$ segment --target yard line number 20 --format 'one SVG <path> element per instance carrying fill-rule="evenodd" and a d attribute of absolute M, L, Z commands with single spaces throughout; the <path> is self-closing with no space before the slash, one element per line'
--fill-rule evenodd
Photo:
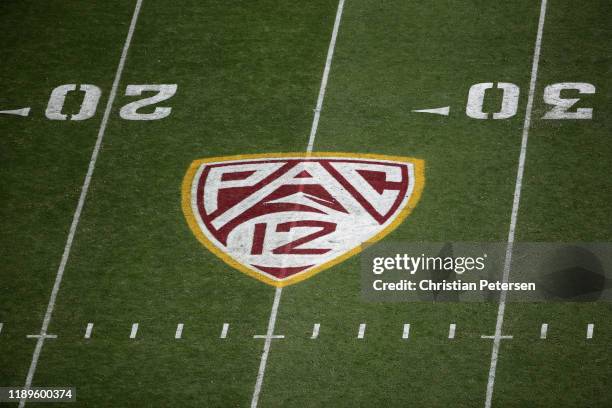
<path fill-rule="evenodd" d="M 137 100 L 124 105 L 120 110 L 119 114 L 121 118 L 126 120 L 143 121 L 157 120 L 162 119 L 170 115 L 172 108 L 156 106 L 152 112 L 142 113 L 143 108 L 154 105 L 167 100 L 176 94 L 177 88 L 177 84 L 143 84 L 139 85 L 127 85 L 125 92 L 125 96 L 140 96 L 144 93 L 152 93 L 152 95 Z M 54 88 L 50 96 L 45 113 L 46 117 L 51 120 L 65 120 L 80 121 L 92 118 L 95 114 L 102 92 L 96 85 L 88 84 L 82 84 L 78 86 L 78 90 L 83 94 L 82 99 L 78 113 L 69 115 L 63 112 L 67 97 L 72 92 L 77 92 L 77 84 L 65 84 Z"/>

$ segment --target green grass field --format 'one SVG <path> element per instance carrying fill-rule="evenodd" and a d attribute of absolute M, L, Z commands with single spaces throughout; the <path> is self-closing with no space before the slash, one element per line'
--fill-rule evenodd
<path fill-rule="evenodd" d="M 33 387 L 71 386 L 77 388 L 77 403 L 47 403 L 40 406 L 137 407 L 169 406 L 252 407 L 265 343 L 270 345 L 256 407 L 485 407 L 494 340 L 480 337 L 496 334 L 498 303 L 371 303 L 361 299 L 359 255 L 282 290 L 273 332 L 285 339 L 252 338 L 267 333 L 276 289 L 233 269 L 200 244 L 189 229 L 181 207 L 181 182 L 191 162 L 204 157 L 306 151 L 338 8 L 337 0 L 243 2 L 137 0 L 0 2 L 0 79 L 0 111 L 31 107 L 27 117 L 0 113 L 0 324 L 0 386 L 22 387 L 30 371 Z M 426 182 L 417 208 L 386 240 L 437 242 L 460 241 L 507 242 L 525 118 L 531 119 L 515 238 L 517 242 L 612 242 L 612 79 L 612 3 L 605 0 L 547 0 L 543 22 L 540 1 L 435 0 L 427 3 L 401 0 L 345 0 L 341 16 L 313 152 L 345 152 L 417 157 L 425 161 Z M 608 303 L 507 303 L 502 332 L 514 338 L 500 340 L 491 407 L 612 407 L 612 306 Z M 465 114 L 469 90 L 475 83 L 515 83 L 520 90 L 516 114 L 506 119 L 475 119 Z M 52 90 L 63 84 L 93 84 L 102 92 L 95 114 L 86 120 L 51 120 L 46 115 Z M 126 86 L 136 84 L 177 84 L 173 97 L 137 111 L 146 115 L 158 107 L 172 107 L 170 115 L 157 120 L 125 120 L 120 108 L 146 96 L 126 96 Z M 544 102 L 545 87 L 558 83 L 592 83 L 594 94 L 568 90 L 562 98 L 581 98 L 570 110 L 592 108 L 591 119 L 542 119 L 552 106 Z M 58 337 L 41 341 L 27 336 L 40 334 L 84 182 L 101 129 L 104 136 L 66 262 L 47 332 Z M 481 110 L 492 113 L 500 110 L 502 91 L 488 91 Z M 67 95 L 62 113 L 79 113 L 83 91 Z M 449 106 L 448 117 L 413 110 Z M 116 77 L 118 83 L 105 126 L 103 119 Z M 43 344 L 34 372 L 31 366 L 37 342 Z M 534 79 L 533 110 L 527 109 L 530 85 Z M 540 324 L 549 324 L 548 339 L 540 339 Z M 450 323 L 457 324 L 456 339 L 447 338 Z M 364 339 L 357 338 L 359 324 L 368 323 Z M 402 326 L 410 323 L 410 339 L 402 339 Z M 320 323 L 319 338 L 310 339 L 314 323 Z M 181 339 L 174 339 L 178 323 L 185 324 Z M 84 338 L 87 323 L 94 323 L 91 339 Z M 535 53 L 540 61 L 535 80 L 532 69 Z M 594 337 L 586 339 L 587 324 L 594 324 Z M 140 324 L 136 338 L 130 338 L 132 323 Z M 534 49 L 541 21 L 541 50 Z M 219 338 L 224 323 L 230 324 L 226 338 Z M 118 70 L 125 45 L 125 66 Z M 133 36 L 126 40 L 132 22 Z"/>

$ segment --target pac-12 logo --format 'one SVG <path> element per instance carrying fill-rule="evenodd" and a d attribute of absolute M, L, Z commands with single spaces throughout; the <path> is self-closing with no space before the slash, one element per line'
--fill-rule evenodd
<path fill-rule="evenodd" d="M 411 158 L 364 154 L 328 153 L 283 153 L 209 158 L 194 161 L 189 168 L 183 182 L 182 193 L 183 210 L 190 227 L 201 243 L 231 266 L 261 281 L 280 288 L 298 282 L 338 263 L 359 252 L 363 243 L 377 241 L 397 227 L 411 211 L 418 201 L 424 184 L 423 161 Z"/>

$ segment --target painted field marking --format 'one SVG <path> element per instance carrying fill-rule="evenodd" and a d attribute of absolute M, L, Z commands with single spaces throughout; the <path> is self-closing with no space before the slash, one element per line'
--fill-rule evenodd
<path fill-rule="evenodd" d="M 403 329 L 402 339 L 407 339 L 409 338 L 410 330 L 410 324 L 404 324 Z"/>
<path fill-rule="evenodd" d="M 481 335 L 481 339 L 506 340 L 514 339 L 512 335 L 499 335 L 501 336 L 495 335 Z"/>
<path fill-rule="evenodd" d="M 412 112 L 419 113 L 427 113 L 440 115 L 444 116 L 448 116 L 450 111 L 450 108 L 451 107 L 448 106 L 444 107 L 427 109 L 412 110 Z"/>
<path fill-rule="evenodd" d="M 87 195 L 99 153 L 105 133 L 106 128 L 126 61 L 127 56 L 143 0 L 137 0 L 124 45 L 111 90 L 98 133 L 95 146 L 91 156 L 86 176 L 81 191 L 78 203 L 73 218 L 56 277 L 44 317 L 40 332 L 41 336 L 38 340 L 34 350 L 31 362 L 23 389 L 28 390 L 30 389 L 44 343 L 46 333 L 50 324 L 56 300 L 61 284 L 66 265 L 70 254 L 73 242 Z M 23 408 L 27 400 L 21 399 L 19 403 L 19 408 Z"/>
<path fill-rule="evenodd" d="M 85 339 L 90 339 L 91 337 L 94 324 L 90 322 L 90 323 L 87 324 L 86 329 L 84 336 Z"/>
<path fill-rule="evenodd" d="M 547 0 L 542 0 L 541 5 L 533 57 L 529 91 L 522 133 L 522 138 L 515 187 L 508 238 L 503 271 L 502 283 L 507 283 L 509 279 L 510 268 L 514 243 L 515 231 L 520 201 L 525 164 L 529 132 L 530 128 L 534 97 L 537 79 L 543 32 L 546 13 Z M 495 334 L 492 350 L 487 386 L 485 402 L 485 408 L 491 408 L 495 381 L 496 371 L 502 335 L 502 331 L 507 295 L 507 291 L 503 290 L 500 295 L 500 299 L 497 316 Z"/>
<path fill-rule="evenodd" d="M 593 323 L 589 323 L 587 326 L 586 340 L 587 339 L 592 339 L 593 337 L 594 328 L 594 324 Z"/>
<path fill-rule="evenodd" d="M 359 326 L 359 328 L 357 338 L 359 339 L 363 339 L 365 335 L 366 325 L 365 323 L 361 323 Z"/>
<path fill-rule="evenodd" d="M 547 337 L 548 325 L 547 323 L 543 323 L 541 326 L 540 335 L 540 339 L 546 339 Z"/>
<path fill-rule="evenodd" d="M 0 334 L 1 334 L 3 327 L 3 323 L 0 323 Z"/>
<path fill-rule="evenodd" d="M 4 110 L 0 111 L 0 114 L 16 115 L 17 116 L 27 117 L 29 115 L 30 111 L 30 107 L 26 107 L 26 108 L 17 109 L 9 110 Z"/>
<path fill-rule="evenodd" d="M 326 90 L 329 75 L 333 58 L 334 51 L 342 15 L 344 4 L 344 0 L 339 0 L 331 38 L 326 59 L 324 70 L 316 106 L 314 112 L 314 116 L 308 143 L 307 148 L 307 152 L 312 152 L 314 145 L 317 130 Z"/>
<path fill-rule="evenodd" d="M 448 337 L 450 339 L 454 339 L 455 337 L 456 328 L 456 324 L 452 323 L 454 324 L 450 324 L 449 328 Z"/>
<path fill-rule="evenodd" d="M 319 335 L 320 327 L 320 323 L 315 323 L 313 327 L 313 331 L 311 337 L 309 338 L 313 339 L 317 339 Z"/>
<path fill-rule="evenodd" d="M 265 373 L 266 365 L 276 322 L 276 318 L 279 307 L 281 295 L 282 295 L 282 288 L 276 288 L 274 299 L 268 324 L 267 336 L 264 343 L 264 348 L 262 354 L 254 391 L 251 403 L 251 408 L 256 408 L 261 390 Z"/>
<path fill-rule="evenodd" d="M 227 338 L 229 327 L 229 323 L 224 323 L 222 329 L 220 336 L 220 338 L 224 339 Z"/>
<path fill-rule="evenodd" d="M 175 339 L 180 339 L 182 338 L 182 334 L 184 326 L 184 324 L 183 323 L 179 323 L 177 326 L 175 334 Z"/>
<path fill-rule="evenodd" d="M 265 340 L 272 339 L 283 339 L 286 337 L 283 335 L 270 335 L 272 336 L 264 335 L 254 335 L 253 338 L 256 339 L 267 339 Z"/>
<path fill-rule="evenodd" d="M 133 323 L 131 328 L 130 339 L 134 339 L 136 338 L 139 326 L 139 324 L 137 323 Z"/>
<path fill-rule="evenodd" d="M 26 335 L 26 338 L 30 338 L 45 339 L 55 339 L 59 336 L 56 335 L 50 334 L 43 334 L 45 335 L 37 334 L 35 335 L 31 334 L 33 335 Z"/>
<path fill-rule="evenodd" d="M 306 152 L 311 153 L 313 149 L 326 90 L 329 74 L 331 67 L 335 46 L 340 24 L 345 0 L 339 0 L 339 1 L 325 64 L 321 83 L 316 105 L 307 147 Z M 282 292 L 282 288 L 276 288 L 268 325 L 268 336 L 265 341 L 257 377 L 251 403 L 251 408 L 257 407 L 265 372 L 274 329 Z"/>

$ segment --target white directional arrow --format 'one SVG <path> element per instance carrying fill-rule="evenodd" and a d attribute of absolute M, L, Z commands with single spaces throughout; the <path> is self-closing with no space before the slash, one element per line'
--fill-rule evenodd
<path fill-rule="evenodd" d="M 4 110 L 0 111 L 0 114 L 4 114 L 21 116 L 25 117 L 29 115 L 30 111 L 30 107 L 26 107 L 26 108 L 17 109 L 13 110 Z"/>
<path fill-rule="evenodd" d="M 424 113 L 428 113 L 446 116 L 448 116 L 450 111 L 450 107 L 446 105 L 446 107 L 435 108 L 429 109 L 413 110 L 412 112 Z"/>

